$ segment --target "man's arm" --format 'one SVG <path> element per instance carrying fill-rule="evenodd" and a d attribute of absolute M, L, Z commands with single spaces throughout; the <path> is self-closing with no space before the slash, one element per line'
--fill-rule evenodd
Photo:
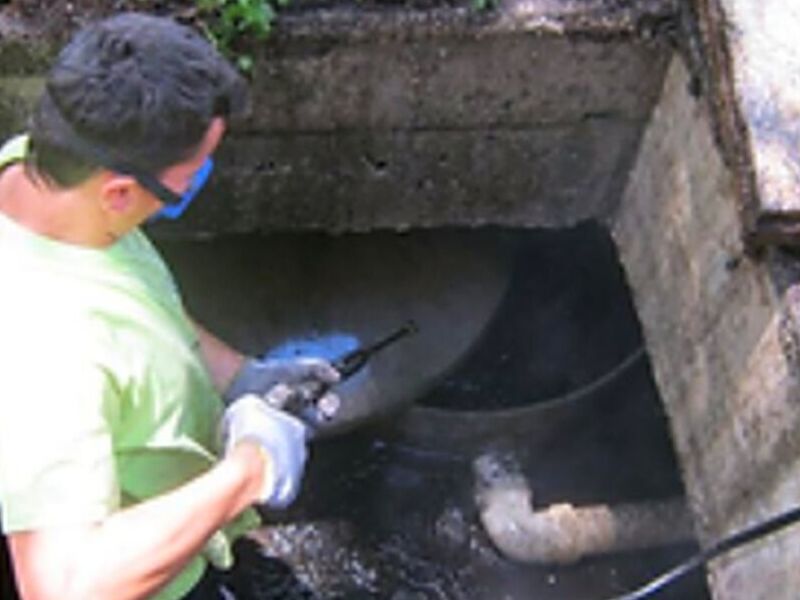
<path fill-rule="evenodd" d="M 258 499 L 265 480 L 270 477 L 266 453 L 255 443 L 246 440 L 233 447 L 224 459 L 209 471 L 175 490 L 114 514 L 101 523 L 87 526 L 58 528 L 9 534 L 9 542 L 17 579 L 24 600 L 129 600 L 145 598 L 167 583 L 198 552 L 213 533 Z"/>
<path fill-rule="evenodd" d="M 227 390 L 230 384 L 245 362 L 246 357 L 212 334 L 196 322 L 192 320 L 199 341 L 201 354 L 217 391 L 222 394 Z"/>

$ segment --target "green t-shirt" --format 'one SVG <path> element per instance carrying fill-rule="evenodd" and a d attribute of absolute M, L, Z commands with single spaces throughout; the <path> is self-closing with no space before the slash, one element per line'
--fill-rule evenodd
<path fill-rule="evenodd" d="M 212 467 L 217 459 L 216 427 L 223 407 L 201 358 L 195 331 L 187 317 L 171 273 L 144 234 L 136 229 L 106 249 L 92 249 L 59 242 L 36 234 L 0 213 L 0 485 L 3 531 L 10 532 L 100 521 L 115 511 L 174 488 Z M 198 581 L 205 567 L 204 556 L 198 556 L 155 598 L 180 598 Z M 220 532 L 210 540 L 204 555 L 220 567 L 230 566 L 231 556 L 227 537 Z M 27 140 L 17 137 L 0 150 L 0 168 L 24 155 Z M 256 524 L 255 512 L 249 511 L 232 528 L 237 533 Z"/>

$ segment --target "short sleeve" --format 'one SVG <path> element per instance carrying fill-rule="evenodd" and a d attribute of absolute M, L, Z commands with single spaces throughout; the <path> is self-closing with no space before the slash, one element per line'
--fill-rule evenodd
<path fill-rule="evenodd" d="M 112 380 L 85 343 L 61 344 L 33 347 L 33 340 L 15 344 L 13 358 L 8 355 L 9 346 L 0 347 L 0 368 L 3 372 L 0 382 L 0 504 L 5 532 L 37 529 L 53 526 L 97 522 L 119 507 L 119 488 L 114 461 L 112 430 L 117 392 Z"/>

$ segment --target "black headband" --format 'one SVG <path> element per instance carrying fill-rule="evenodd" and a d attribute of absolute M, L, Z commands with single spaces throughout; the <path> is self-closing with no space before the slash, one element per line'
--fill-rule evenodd
<path fill-rule="evenodd" d="M 63 139 L 56 145 L 69 152 L 73 152 L 83 159 L 96 165 L 117 173 L 133 177 L 145 188 L 167 205 L 181 204 L 181 196 L 169 189 L 153 175 L 147 171 L 139 168 L 113 151 L 102 145 L 91 142 L 79 134 L 66 117 L 54 97 L 46 87 L 44 92 L 54 109 L 53 113 L 57 116 L 58 124 L 64 134 Z"/>

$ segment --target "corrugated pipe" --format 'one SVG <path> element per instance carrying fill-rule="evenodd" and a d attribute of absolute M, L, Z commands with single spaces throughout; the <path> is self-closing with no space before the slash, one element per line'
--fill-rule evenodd
<path fill-rule="evenodd" d="M 649 548 L 694 541 L 691 516 L 683 500 L 679 498 L 626 504 L 577 507 L 567 503 L 555 504 L 542 510 L 534 510 L 532 506 L 532 491 L 511 457 L 490 453 L 476 459 L 473 466 L 477 485 L 476 494 L 482 525 L 495 546 L 507 557 L 520 562 L 544 564 L 571 564 L 588 556 Z"/>

